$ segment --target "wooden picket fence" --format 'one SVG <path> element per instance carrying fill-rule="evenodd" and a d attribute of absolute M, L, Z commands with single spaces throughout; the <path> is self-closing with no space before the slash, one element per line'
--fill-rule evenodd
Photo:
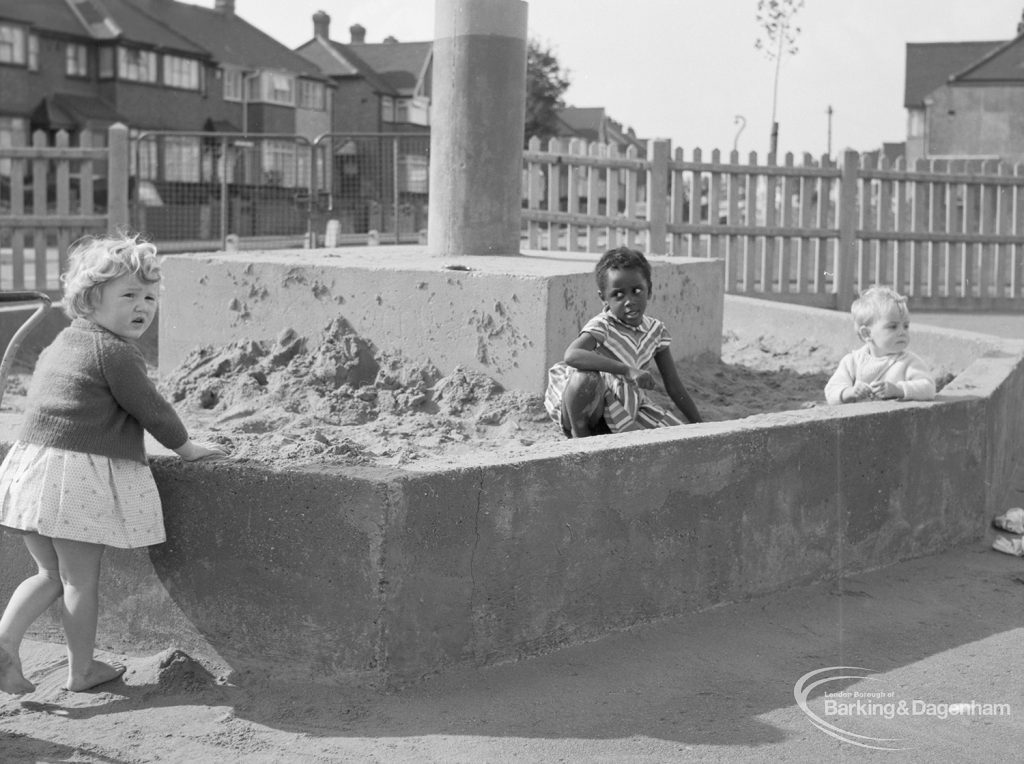
<path fill-rule="evenodd" d="M 671 150 L 670 141 L 652 141 L 649 155 L 641 158 L 633 147 L 622 154 L 608 146 L 553 140 L 545 148 L 534 138 L 524 155 L 524 246 L 530 249 L 597 252 L 620 245 L 639 247 L 652 254 L 724 258 L 727 292 L 845 310 L 859 291 L 873 284 L 888 284 L 907 296 L 915 308 L 953 310 L 1024 310 L 1024 169 L 989 161 L 922 160 L 911 169 L 847 150 L 839 163 L 805 154 L 798 166 L 790 153 L 780 165 L 771 157 L 762 165 L 754 152 L 743 163 L 735 150 L 725 162 L 717 149 L 706 161 L 699 148 L 686 158 L 682 149 Z"/>
<path fill-rule="evenodd" d="M 1024 169 L 989 161 L 920 161 L 911 169 L 846 150 L 839 161 L 804 154 L 799 165 L 789 153 L 779 165 L 772 156 L 763 165 L 753 152 L 743 162 L 735 151 L 725 160 L 717 149 L 706 159 L 699 149 L 688 156 L 665 140 L 651 141 L 647 155 L 579 141 L 550 141 L 545 147 L 535 138 L 524 153 L 523 192 L 524 248 L 598 252 L 621 243 L 653 254 L 723 258 L 727 292 L 845 310 L 859 290 L 876 283 L 887 284 L 907 295 L 916 309 L 1024 311 Z M 67 135 L 59 132 L 52 147 L 43 133 L 34 134 L 32 147 L 0 147 L 0 289 L 57 290 L 69 243 L 84 233 L 128 227 L 128 130 L 119 124 L 109 129 L 107 147 L 69 146 Z"/>
<path fill-rule="evenodd" d="M 120 124 L 108 129 L 107 147 L 88 146 L 88 133 L 82 135 L 83 145 L 71 147 L 67 132 L 59 131 L 50 146 L 46 133 L 39 131 L 32 135 L 32 146 L 0 147 L 0 289 L 40 291 L 59 295 L 59 275 L 65 269 L 68 246 L 83 234 L 112 231 L 128 225 L 128 129 Z"/>

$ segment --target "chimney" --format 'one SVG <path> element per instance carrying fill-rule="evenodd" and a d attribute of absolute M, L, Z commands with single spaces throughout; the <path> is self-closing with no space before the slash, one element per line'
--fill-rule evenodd
<path fill-rule="evenodd" d="M 351 38 L 351 43 L 356 44 L 366 43 L 365 42 L 366 29 L 358 23 L 349 27 Z"/>
<path fill-rule="evenodd" d="M 230 17 L 235 15 L 235 0 L 215 0 L 215 10 L 224 14 L 224 15 Z"/>
<path fill-rule="evenodd" d="M 329 39 L 330 16 L 322 10 L 318 10 L 313 16 L 314 36 L 316 38 Z"/>

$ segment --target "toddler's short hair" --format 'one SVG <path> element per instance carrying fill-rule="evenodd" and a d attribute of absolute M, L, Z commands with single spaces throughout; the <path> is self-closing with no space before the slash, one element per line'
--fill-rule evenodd
<path fill-rule="evenodd" d="M 64 294 L 61 305 L 66 315 L 72 319 L 88 316 L 94 308 L 93 301 L 98 289 L 108 282 L 129 273 L 135 274 L 141 281 L 148 284 L 157 283 L 161 280 L 160 266 L 155 246 L 136 235 L 119 234 L 106 236 L 86 236 L 75 242 L 69 250 L 67 271 L 61 276 Z"/>
<path fill-rule="evenodd" d="M 856 328 L 868 326 L 881 317 L 891 306 L 896 306 L 902 317 L 909 314 L 906 297 L 900 295 L 894 289 L 884 286 L 873 286 L 861 293 L 851 306 L 851 312 Z"/>
<path fill-rule="evenodd" d="M 645 256 L 640 251 L 624 247 L 619 247 L 606 251 L 599 260 L 595 267 L 595 276 L 599 290 L 602 294 L 606 287 L 608 270 L 636 269 L 641 271 L 648 285 L 648 294 L 652 289 L 652 274 L 651 267 Z"/>

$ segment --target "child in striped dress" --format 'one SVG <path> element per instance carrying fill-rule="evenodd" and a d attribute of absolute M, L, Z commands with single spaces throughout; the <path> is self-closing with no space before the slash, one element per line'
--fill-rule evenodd
<path fill-rule="evenodd" d="M 654 379 L 647 366 L 654 360 L 668 395 L 686 421 L 692 423 L 703 420 L 679 377 L 670 350 L 670 338 L 663 322 L 645 314 L 652 287 L 651 266 L 641 252 L 623 246 L 607 251 L 594 268 L 599 293 L 605 309 L 588 322 L 565 352 L 563 360 L 549 369 L 545 403 L 548 413 L 568 437 L 581 437 L 684 424 L 684 420 L 650 400 L 645 390 L 654 387 Z"/>
<path fill-rule="evenodd" d="M 192 441 L 179 417 L 148 378 L 144 358 L 132 341 L 140 338 L 155 318 L 159 296 L 160 270 L 154 246 L 129 235 L 83 239 L 70 251 L 68 271 L 63 275 L 64 309 L 72 321 L 41 354 L 35 367 L 19 437 L 0 466 L 0 527 L 20 535 L 39 570 L 17 587 L 0 619 L 0 691 L 15 694 L 31 692 L 35 686 L 23 676 L 19 653 L 21 641 L 33 621 L 62 597 L 62 622 L 67 641 L 69 691 L 84 691 L 118 677 L 126 669 L 94 659 L 100 566 L 105 547 L 132 548 L 162 543 L 165 539 L 161 503 L 144 448 L 144 429 L 187 461 L 225 457 L 224 450 Z"/>

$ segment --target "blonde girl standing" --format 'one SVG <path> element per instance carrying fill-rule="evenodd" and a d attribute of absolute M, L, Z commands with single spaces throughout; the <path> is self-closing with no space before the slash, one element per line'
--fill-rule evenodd
<path fill-rule="evenodd" d="M 225 457 L 223 450 L 193 442 L 180 419 L 147 376 L 144 358 L 134 343 L 151 326 L 157 311 L 161 274 L 154 245 L 125 235 L 82 239 L 71 248 L 68 270 L 62 277 L 65 313 L 73 320 L 39 356 L 28 394 L 24 420 L 17 439 L 0 467 L 0 527 L 20 535 L 39 570 L 16 588 L 0 620 L 0 690 L 14 694 L 31 692 L 35 686 L 22 675 L 19 646 L 30 625 L 60 597 L 68 660 L 67 689 L 81 692 L 121 676 L 125 667 L 97 661 L 93 656 L 98 616 L 98 589 L 101 560 L 105 547 L 132 548 L 162 543 L 165 537 L 160 500 L 144 449 L 144 430 L 187 461 Z"/>

